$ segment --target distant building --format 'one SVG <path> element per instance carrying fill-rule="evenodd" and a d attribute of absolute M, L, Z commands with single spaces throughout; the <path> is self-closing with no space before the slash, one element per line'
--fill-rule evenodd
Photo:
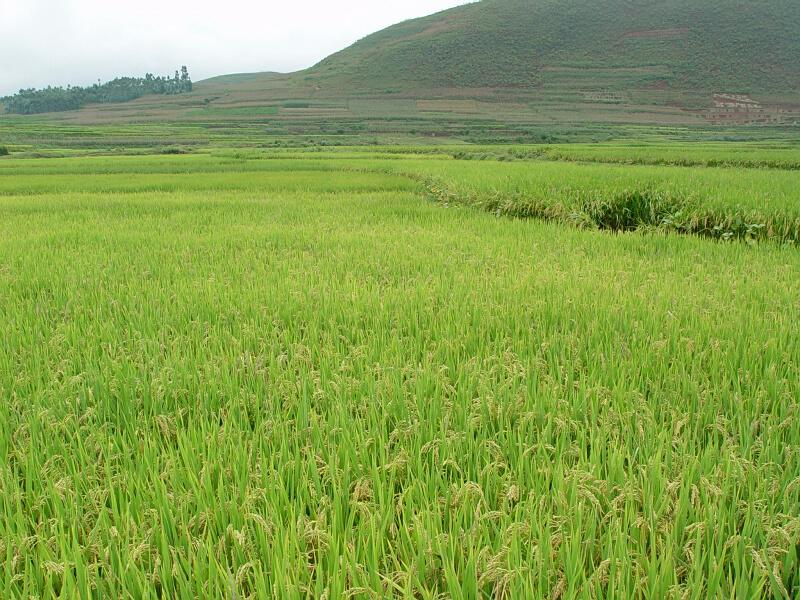
<path fill-rule="evenodd" d="M 764 107 L 760 102 L 742 94 L 717 93 L 713 94 L 713 107 L 704 112 L 704 116 L 713 123 L 737 123 L 741 124 L 752 123 L 760 123 L 769 124 L 782 122 L 782 112 L 776 107 Z"/>
<path fill-rule="evenodd" d="M 715 108 L 720 109 L 727 109 L 731 111 L 744 112 L 759 112 L 763 110 L 762 105 L 757 101 L 745 95 L 729 94 L 717 93 L 713 97 Z"/>

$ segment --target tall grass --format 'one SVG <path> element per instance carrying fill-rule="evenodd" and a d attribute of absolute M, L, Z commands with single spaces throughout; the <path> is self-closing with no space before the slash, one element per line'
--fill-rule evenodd
<path fill-rule="evenodd" d="M 576 144 L 526 146 L 485 146 L 453 148 L 450 152 L 454 158 L 462 160 L 517 160 L 546 159 L 560 161 L 577 161 L 633 165 L 656 165 L 742 168 L 796 170 L 800 169 L 800 150 L 795 144 L 779 143 L 707 143 L 683 144 L 679 143 L 655 144 L 630 142 L 623 144 L 613 143 L 585 145 Z"/>
<path fill-rule="evenodd" d="M 521 162 L 511 163 L 495 161 L 468 162 L 429 159 L 425 161 L 387 162 L 382 165 L 387 172 L 407 174 L 425 182 L 429 195 L 441 202 L 463 204 L 514 217 L 533 217 L 592 228 L 623 230 L 651 228 L 723 239 L 766 240 L 794 244 L 800 241 L 800 175 L 795 171 L 784 170 L 738 169 L 693 167 L 582 164 L 563 162 Z"/>
<path fill-rule="evenodd" d="M 48 162 L 55 175 L 12 175 L 0 203 L 0 552 L 0 595 L 4 598 L 310 598 L 796 597 L 800 591 L 800 345 L 800 254 L 772 245 L 715 244 L 691 237 L 604 234 L 535 221 L 498 219 L 484 212 L 430 204 L 404 178 L 372 175 L 297 168 L 298 185 L 287 186 L 284 171 L 232 174 L 208 161 L 206 173 L 174 174 L 172 191 L 153 191 L 178 164 L 194 165 L 195 157 L 145 158 L 125 190 L 85 171 L 108 171 L 100 158 Z M 349 164 L 323 159 L 332 170 Z M 84 173 L 64 181 L 72 167 Z"/>

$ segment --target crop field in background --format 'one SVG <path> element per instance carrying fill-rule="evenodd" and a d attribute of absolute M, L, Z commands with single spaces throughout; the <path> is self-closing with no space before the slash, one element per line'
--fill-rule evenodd
<path fill-rule="evenodd" d="M 247 130 L 198 150 L 201 131 L 177 126 L 163 147 L 152 146 L 143 126 L 64 136 L 30 120 L 0 162 L 0 598 L 602 598 L 797 598 L 800 588 L 800 150 L 786 142 L 747 145 L 643 143 L 594 145 L 258 148 Z M 120 138 L 142 156 L 121 156 Z"/>

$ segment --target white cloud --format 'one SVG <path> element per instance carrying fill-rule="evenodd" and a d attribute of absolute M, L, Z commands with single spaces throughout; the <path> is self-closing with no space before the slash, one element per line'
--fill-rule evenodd
<path fill-rule="evenodd" d="M 165 74 L 186 63 L 195 80 L 221 74 L 272 70 L 291 71 L 307 67 L 364 36 L 394 23 L 466 3 L 466 0 L 296 0 L 292 1 L 224 0 L 0 0 L 0 95 L 13 92 L 23 87 L 90 83 L 97 79 L 106 80 L 120 75 Z"/>

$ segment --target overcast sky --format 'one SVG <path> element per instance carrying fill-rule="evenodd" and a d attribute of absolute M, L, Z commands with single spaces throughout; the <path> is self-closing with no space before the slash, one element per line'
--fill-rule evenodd
<path fill-rule="evenodd" d="M 168 74 L 185 63 L 195 81 L 220 74 L 261 71 L 291 71 L 305 68 L 370 33 L 397 22 L 463 4 L 465 0 L 73 0 L 0 0 L 0 96 L 23 88 L 71 84 L 84 85 L 100 79 L 104 81 L 120 75 Z"/>

